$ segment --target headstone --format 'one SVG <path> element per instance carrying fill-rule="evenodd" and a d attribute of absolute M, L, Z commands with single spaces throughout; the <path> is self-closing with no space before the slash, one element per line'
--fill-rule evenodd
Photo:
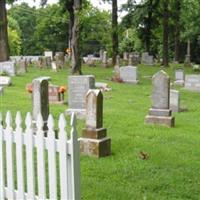
<path fill-rule="evenodd" d="M 183 86 L 185 81 L 185 79 L 184 70 L 180 68 L 180 69 L 175 70 L 175 84 Z"/>
<path fill-rule="evenodd" d="M 137 67 L 131 66 L 126 66 L 124 67 L 120 67 L 120 80 L 121 78 L 122 82 L 129 83 L 137 84 L 139 82 L 138 79 Z"/>
<path fill-rule="evenodd" d="M 46 63 L 49 68 L 51 65 L 51 61 L 52 61 L 51 57 L 45 57 L 46 59 Z"/>
<path fill-rule="evenodd" d="M 146 123 L 153 124 L 158 124 L 165 125 L 170 127 L 174 126 L 174 117 L 172 117 L 172 113 L 171 111 L 169 101 L 170 103 L 170 79 L 168 75 L 162 70 L 161 70 L 153 76 L 152 81 L 153 85 L 152 100 L 152 106 L 149 110 L 149 115 L 146 116 L 145 121 Z"/>
<path fill-rule="evenodd" d="M 104 60 L 103 59 L 103 55 L 104 51 L 103 49 L 100 49 L 99 53 L 100 61 Z"/>
<path fill-rule="evenodd" d="M 49 98 L 49 102 L 52 103 L 64 103 L 64 100 L 62 95 L 59 91 L 60 87 L 55 85 L 49 85 L 48 90 Z"/>
<path fill-rule="evenodd" d="M 26 60 L 19 60 L 17 63 L 17 74 L 25 74 L 27 71 L 27 64 Z"/>
<path fill-rule="evenodd" d="M 108 66 L 108 62 L 107 51 L 104 51 L 103 55 L 102 64 L 103 62 L 103 67 L 107 67 Z"/>
<path fill-rule="evenodd" d="M 0 86 L 0 96 L 4 95 L 3 94 L 3 87 Z"/>
<path fill-rule="evenodd" d="M 124 52 L 123 55 L 123 60 L 128 61 L 128 52 Z"/>
<path fill-rule="evenodd" d="M 200 75 L 186 75 L 185 78 L 185 83 L 184 88 L 188 90 L 200 92 Z"/>
<path fill-rule="evenodd" d="M 55 56 L 55 60 L 57 65 L 59 68 L 63 68 L 64 66 L 65 57 L 63 56 L 65 56 L 64 52 L 56 52 Z"/>
<path fill-rule="evenodd" d="M 83 76 L 69 76 L 68 79 L 68 109 L 66 112 L 66 114 L 71 114 L 71 112 L 73 112 L 77 113 L 77 117 L 80 118 L 84 118 L 85 114 L 86 104 L 86 95 L 89 89 L 94 89 L 95 87 L 95 79 L 93 75 L 85 75 Z"/>
<path fill-rule="evenodd" d="M 149 55 L 149 53 L 147 52 L 146 52 L 142 53 L 141 63 L 142 62 L 144 64 L 149 65 L 153 65 L 154 63 L 153 56 Z"/>
<path fill-rule="evenodd" d="M 11 85 L 12 81 L 11 83 L 11 77 L 5 76 L 0 76 L 0 86 L 7 86 Z"/>
<path fill-rule="evenodd" d="M 173 112 L 180 112 L 180 98 L 179 91 L 175 90 L 170 90 L 170 108 L 172 111 Z"/>
<path fill-rule="evenodd" d="M 33 88 L 32 95 L 32 109 L 33 121 L 35 122 L 39 113 L 41 113 L 44 121 L 44 127 L 45 131 L 47 127 L 47 121 L 49 113 L 49 106 L 48 89 L 48 80 L 45 78 L 40 77 L 33 80 L 32 84 Z"/>
<path fill-rule="evenodd" d="M 52 61 L 54 62 L 51 63 L 52 71 L 57 72 L 57 67 L 56 62 Z"/>
<path fill-rule="evenodd" d="M 47 57 L 51 57 L 51 61 L 53 58 L 53 52 L 51 51 L 44 51 L 44 56 Z"/>
<path fill-rule="evenodd" d="M 90 156 L 101 157 L 107 156 L 111 154 L 111 139 L 107 137 L 106 138 L 107 133 L 107 129 L 103 127 L 103 96 L 100 90 L 92 89 L 94 90 L 89 90 L 86 96 L 86 127 L 84 128 L 82 132 L 82 136 L 79 141 L 80 141 L 80 148 L 82 153 Z"/>
<path fill-rule="evenodd" d="M 4 62 L 0 62 L 0 73 L 2 74 L 4 72 L 8 74 L 10 76 L 15 76 L 16 71 L 15 66 L 15 62 L 13 61 L 8 61 Z"/>

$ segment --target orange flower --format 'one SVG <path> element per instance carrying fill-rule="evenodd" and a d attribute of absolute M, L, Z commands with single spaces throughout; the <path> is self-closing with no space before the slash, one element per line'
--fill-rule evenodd
<path fill-rule="evenodd" d="M 26 90 L 30 93 L 32 93 L 33 89 L 32 90 L 32 85 L 30 84 L 26 86 Z"/>
<path fill-rule="evenodd" d="M 66 86 L 60 86 L 59 91 L 59 93 L 63 93 L 66 92 Z"/>

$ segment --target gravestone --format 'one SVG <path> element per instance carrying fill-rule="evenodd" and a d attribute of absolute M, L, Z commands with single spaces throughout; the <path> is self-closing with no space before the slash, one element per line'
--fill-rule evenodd
<path fill-rule="evenodd" d="M 154 63 L 153 56 L 149 55 L 149 53 L 148 52 L 144 52 L 143 54 L 142 52 L 141 62 L 144 64 L 149 65 L 153 65 Z"/>
<path fill-rule="evenodd" d="M 103 56 L 104 50 L 102 49 L 100 49 L 99 54 L 100 59 L 101 63 L 103 60 Z"/>
<path fill-rule="evenodd" d="M 49 113 L 49 106 L 48 89 L 48 80 L 44 77 L 45 78 L 42 77 L 38 78 L 37 78 L 32 81 L 32 108 L 33 122 L 35 122 L 39 113 L 41 113 L 44 121 L 44 130 L 48 129 L 47 128 L 47 121 Z"/>
<path fill-rule="evenodd" d="M 111 139 L 107 137 L 106 138 L 107 133 L 107 129 L 103 127 L 103 96 L 100 90 L 94 89 L 90 89 L 92 90 L 89 90 L 86 96 L 86 126 L 83 130 L 82 132 L 82 136 L 79 141 L 80 141 L 80 148 L 82 153 L 86 155 L 92 156 L 101 157 L 107 156 L 111 154 Z"/>
<path fill-rule="evenodd" d="M 5 76 L 0 76 L 0 86 L 7 86 L 11 85 L 12 81 L 11 83 L 11 77 Z"/>
<path fill-rule="evenodd" d="M 175 84 L 183 86 L 185 81 L 184 82 L 185 78 L 184 70 L 180 68 L 181 69 L 176 69 L 175 72 L 175 83 L 174 81 Z"/>
<path fill-rule="evenodd" d="M 129 58 L 128 52 L 124 52 L 123 55 L 123 60 L 128 61 L 128 56 Z"/>
<path fill-rule="evenodd" d="M 46 63 L 49 68 L 51 65 L 51 61 L 52 61 L 51 57 L 45 57 L 46 59 Z"/>
<path fill-rule="evenodd" d="M 51 51 L 44 51 L 44 56 L 47 57 L 51 57 L 51 61 L 53 58 L 53 52 Z"/>
<path fill-rule="evenodd" d="M 53 61 L 51 64 L 52 71 L 57 72 L 57 67 L 56 62 Z"/>
<path fill-rule="evenodd" d="M 137 67 L 131 66 L 126 66 L 124 67 L 120 67 L 120 80 L 121 78 L 122 82 L 129 83 L 137 84 L 139 82 L 138 79 Z"/>
<path fill-rule="evenodd" d="M 170 108 L 172 111 L 173 112 L 180 112 L 180 96 L 179 91 L 175 90 L 170 90 Z"/>
<path fill-rule="evenodd" d="M 56 52 L 55 57 L 56 64 L 59 68 L 63 68 L 64 66 L 65 57 L 63 56 L 65 55 L 64 52 Z"/>
<path fill-rule="evenodd" d="M 55 85 L 49 85 L 48 89 L 49 101 L 51 103 L 57 103 L 55 104 L 60 103 L 64 103 L 64 101 L 63 97 L 64 97 L 59 91 L 60 87 Z"/>
<path fill-rule="evenodd" d="M 102 63 L 104 68 L 105 66 L 105 69 L 108 65 L 108 62 L 107 51 L 104 51 L 103 56 Z"/>
<path fill-rule="evenodd" d="M 75 112 L 76 113 L 78 118 L 84 118 L 85 114 L 86 104 L 86 95 L 89 89 L 94 89 L 95 87 L 95 79 L 93 75 L 84 75 L 80 76 L 69 76 L 68 79 L 68 108 L 66 112 L 66 114 L 70 114 L 73 112 Z"/>
<path fill-rule="evenodd" d="M 3 87 L 0 86 L 0 96 L 4 95 L 3 94 Z"/>
<path fill-rule="evenodd" d="M 175 120 L 173 116 L 172 118 L 172 113 L 170 107 L 170 79 L 168 75 L 162 70 L 161 70 L 153 76 L 152 81 L 153 85 L 152 98 L 152 106 L 149 110 L 149 115 L 146 116 L 145 121 L 146 123 L 151 124 L 158 124 L 165 125 L 170 127 L 174 126 L 174 122 Z"/>
<path fill-rule="evenodd" d="M 186 75 L 185 77 L 185 81 L 184 88 L 191 91 L 195 91 L 200 92 L 200 75 Z"/>
<path fill-rule="evenodd" d="M 25 74 L 27 71 L 27 64 L 26 60 L 19 60 L 17 63 L 17 74 Z"/>
<path fill-rule="evenodd" d="M 0 73 L 6 72 L 4 73 L 6 73 L 10 76 L 15 76 L 16 72 L 15 66 L 15 62 L 13 61 L 8 61 L 4 62 L 0 62 Z"/>

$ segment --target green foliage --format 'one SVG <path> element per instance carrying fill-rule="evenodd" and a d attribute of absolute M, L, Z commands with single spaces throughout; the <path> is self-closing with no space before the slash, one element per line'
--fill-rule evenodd
<path fill-rule="evenodd" d="M 120 53 L 127 52 L 135 52 L 133 51 L 141 52 L 142 48 L 141 41 L 138 37 L 138 34 L 136 30 L 132 29 L 127 29 L 123 34 L 119 44 L 119 49 Z"/>
<path fill-rule="evenodd" d="M 111 20 L 111 15 L 106 11 L 101 11 L 96 8 L 95 8 L 90 4 L 88 4 L 83 11 L 82 22 L 82 31 L 81 33 L 83 54 L 89 54 L 99 51 L 100 47 L 106 49 L 110 54 L 111 50 L 111 23 L 110 18 Z"/>
<path fill-rule="evenodd" d="M 8 17 L 8 36 L 10 51 L 10 55 L 20 55 L 21 53 L 21 42 L 22 44 L 21 35 L 21 31 L 19 26 L 16 20 L 11 17 Z"/>

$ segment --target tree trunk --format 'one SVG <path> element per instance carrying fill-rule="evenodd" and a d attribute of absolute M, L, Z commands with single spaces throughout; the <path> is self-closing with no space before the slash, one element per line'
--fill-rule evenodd
<path fill-rule="evenodd" d="M 71 50 L 72 48 L 72 44 L 71 46 L 72 40 L 72 31 L 74 23 L 74 14 L 73 5 L 73 1 L 70 1 L 67 7 L 67 8 L 69 15 L 69 20 L 70 18 L 69 23 L 69 29 L 68 31 L 69 35 L 68 42 L 68 46 Z M 69 54 L 70 58 L 72 57 L 72 53 Z"/>
<path fill-rule="evenodd" d="M 163 5 L 163 65 L 164 67 L 168 67 L 169 62 L 168 59 L 168 28 L 169 12 L 168 8 L 169 2 L 169 0 L 164 0 Z"/>
<path fill-rule="evenodd" d="M 150 53 L 151 51 L 151 33 L 152 17 L 153 7 L 152 3 L 153 5 L 153 0 L 149 0 L 148 9 L 148 13 L 147 26 L 146 41 L 146 51 Z"/>
<path fill-rule="evenodd" d="M 118 54 L 118 11 L 117 0 L 112 0 L 112 63 L 114 67 L 116 63 L 116 58 Z"/>
<path fill-rule="evenodd" d="M 8 39 L 7 22 L 6 4 L 6 1 L 4 0 L 0 0 L 0 62 L 9 60 L 9 50 Z"/>
<path fill-rule="evenodd" d="M 180 39 L 180 18 L 181 4 L 180 0 L 176 0 L 175 5 L 175 13 L 176 11 L 175 18 L 175 43 L 174 56 L 174 60 L 177 62 L 179 62 L 180 58 L 179 57 Z"/>
<path fill-rule="evenodd" d="M 73 10 L 74 8 L 74 22 L 72 30 L 72 38 L 71 42 L 72 52 L 72 74 L 82 74 L 81 67 L 81 55 L 80 38 L 80 28 L 81 24 L 80 23 L 81 9 L 82 1 L 80 0 L 75 0 L 74 3 Z"/>

